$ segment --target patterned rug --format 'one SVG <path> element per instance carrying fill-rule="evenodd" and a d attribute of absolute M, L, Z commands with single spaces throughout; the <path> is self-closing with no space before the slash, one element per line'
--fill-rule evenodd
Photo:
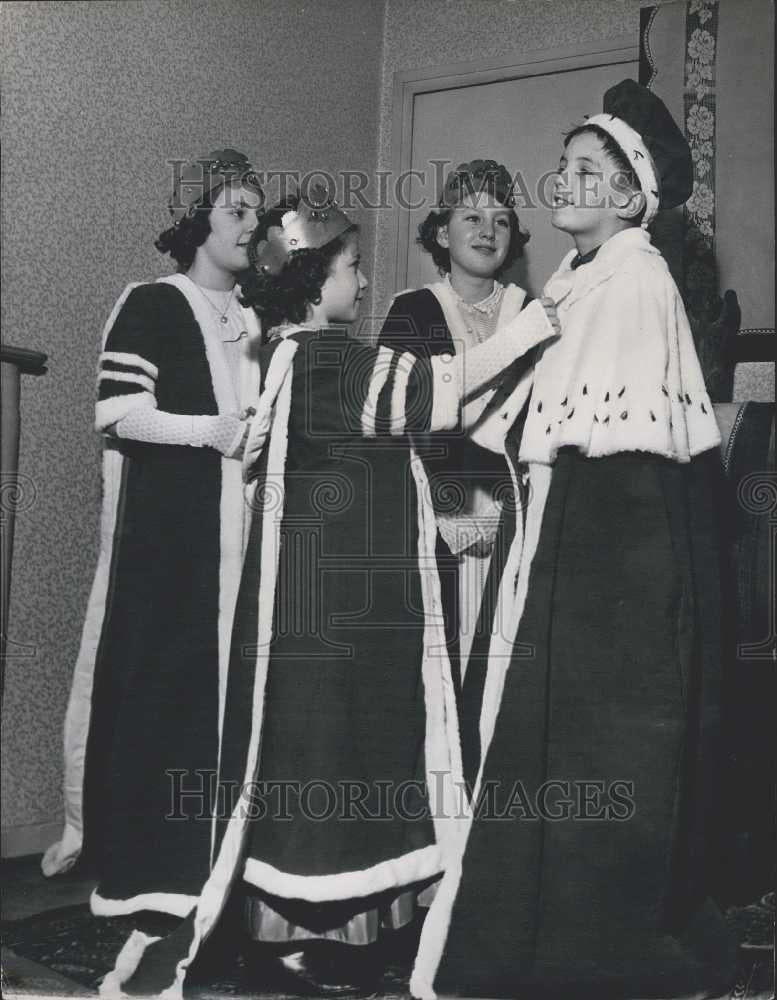
<path fill-rule="evenodd" d="M 89 990 L 96 990 L 102 978 L 113 966 L 115 956 L 134 927 L 133 917 L 108 919 L 92 917 L 86 904 L 50 911 L 24 920 L 3 922 L 2 941 L 5 948 Z M 249 946 L 244 948 L 242 935 L 228 919 L 223 929 L 210 940 L 208 948 L 192 967 L 187 978 L 187 995 L 198 1000 L 215 1000 L 222 997 L 268 998 L 289 996 L 280 980 L 274 980 L 266 965 L 259 968 Z M 742 959 L 739 980 L 730 1000 L 763 1000 L 774 996 L 774 943 L 775 897 L 771 892 L 753 905 L 728 908 L 726 917 L 742 943 Z M 378 997 L 394 998 L 407 997 L 409 973 L 419 926 L 411 925 L 391 938 L 390 952 L 385 953 L 386 971 L 377 993 Z M 30 990 L 33 984 L 14 984 L 17 990 Z"/>
<path fill-rule="evenodd" d="M 86 989 L 96 991 L 104 975 L 112 969 L 118 952 L 136 925 L 132 916 L 108 919 L 93 917 L 87 903 L 49 911 L 20 921 L 3 921 L 1 929 L 3 950 L 28 959 Z M 297 996 L 289 992 L 281 971 L 258 960 L 257 953 L 235 921 L 222 918 L 221 926 L 213 935 L 187 974 L 186 995 L 194 1000 L 216 1000 L 223 997 L 274 998 Z M 385 971 L 377 991 L 377 996 L 389 998 L 407 997 L 409 975 L 419 928 L 411 924 L 392 936 L 383 956 Z M 27 983 L 14 976 L 15 991 L 36 992 Z"/>

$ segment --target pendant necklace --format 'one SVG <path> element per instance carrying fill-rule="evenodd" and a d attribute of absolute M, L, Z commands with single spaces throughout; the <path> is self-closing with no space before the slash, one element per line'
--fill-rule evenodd
<path fill-rule="evenodd" d="M 196 285 L 198 289 L 217 314 L 221 324 L 226 325 L 228 321 L 227 315 L 234 295 L 235 285 L 232 288 L 225 308 L 222 310 L 218 307 L 200 285 Z"/>

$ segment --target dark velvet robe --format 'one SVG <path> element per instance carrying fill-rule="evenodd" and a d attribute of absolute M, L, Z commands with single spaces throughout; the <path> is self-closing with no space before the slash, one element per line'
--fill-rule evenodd
<path fill-rule="evenodd" d="M 683 465 L 643 453 L 625 453 L 593 460 L 565 447 L 555 464 L 524 610 L 484 772 L 445 949 L 434 988 L 467 996 L 672 996 L 703 989 L 722 990 L 731 985 L 737 953 L 716 907 L 705 897 L 716 827 L 714 802 L 719 766 L 720 655 L 718 454 L 711 451 Z M 483 657 L 467 673 L 462 724 L 466 772 L 472 780 L 480 757 L 477 724 L 485 674 Z M 509 539 L 515 523 L 508 513 L 502 530 Z"/>

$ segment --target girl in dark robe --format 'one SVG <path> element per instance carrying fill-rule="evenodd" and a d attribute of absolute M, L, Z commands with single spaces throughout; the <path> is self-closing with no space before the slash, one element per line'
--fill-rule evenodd
<path fill-rule="evenodd" d="M 460 165 L 449 174 L 437 205 L 420 224 L 417 243 L 432 256 L 442 280 L 396 295 L 382 328 L 378 343 L 427 357 L 444 353 L 459 354 L 487 340 L 501 325 L 510 321 L 526 304 L 526 291 L 514 284 L 503 285 L 497 278 L 520 256 L 529 237 L 519 226 L 509 170 L 495 161 L 477 159 Z M 525 368 L 507 372 L 500 386 L 489 386 L 464 406 L 460 431 L 413 442 L 422 457 L 429 477 L 439 530 L 437 558 L 440 570 L 449 649 L 457 683 L 464 677 L 479 615 L 489 630 L 493 620 L 495 593 L 484 589 L 504 499 L 512 500 L 512 485 L 504 454 L 504 438 L 528 394 L 530 379 L 520 379 Z"/>
<path fill-rule="evenodd" d="M 99 364 L 95 427 L 104 435 L 101 547 L 73 680 L 65 725 L 65 826 L 62 838 L 45 853 L 42 865 L 47 876 L 69 869 L 84 848 L 99 881 L 91 899 L 92 912 L 102 917 L 152 912 L 182 918 L 192 906 L 192 891 L 212 848 L 207 822 L 171 820 L 179 785 L 198 797 L 204 814 L 208 816 L 218 761 L 219 729 L 223 712 L 232 620 L 248 528 L 241 477 L 242 442 L 249 428 L 243 410 L 258 390 L 259 325 L 253 312 L 240 306 L 237 277 L 248 265 L 247 249 L 263 199 L 257 176 L 244 155 L 228 148 L 181 166 L 170 203 L 171 225 L 157 240 L 156 247 L 176 260 L 179 273 L 125 288 L 105 325 Z"/>

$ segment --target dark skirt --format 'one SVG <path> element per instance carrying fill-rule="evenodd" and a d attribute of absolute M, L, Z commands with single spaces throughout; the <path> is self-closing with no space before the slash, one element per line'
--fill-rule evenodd
<path fill-rule="evenodd" d="M 718 489 L 718 456 L 709 453 L 684 466 L 641 453 L 590 459 L 566 448 L 556 461 L 516 647 L 490 748 L 436 989 L 474 996 L 555 995 L 664 996 L 729 986 L 735 971 L 736 949 L 714 904 L 705 897 L 717 826 L 714 805 L 718 757 L 720 675 L 719 528 L 714 502 Z M 469 725 L 469 775 L 477 766 L 476 724 L 483 675 L 468 673 L 463 698 Z"/>

